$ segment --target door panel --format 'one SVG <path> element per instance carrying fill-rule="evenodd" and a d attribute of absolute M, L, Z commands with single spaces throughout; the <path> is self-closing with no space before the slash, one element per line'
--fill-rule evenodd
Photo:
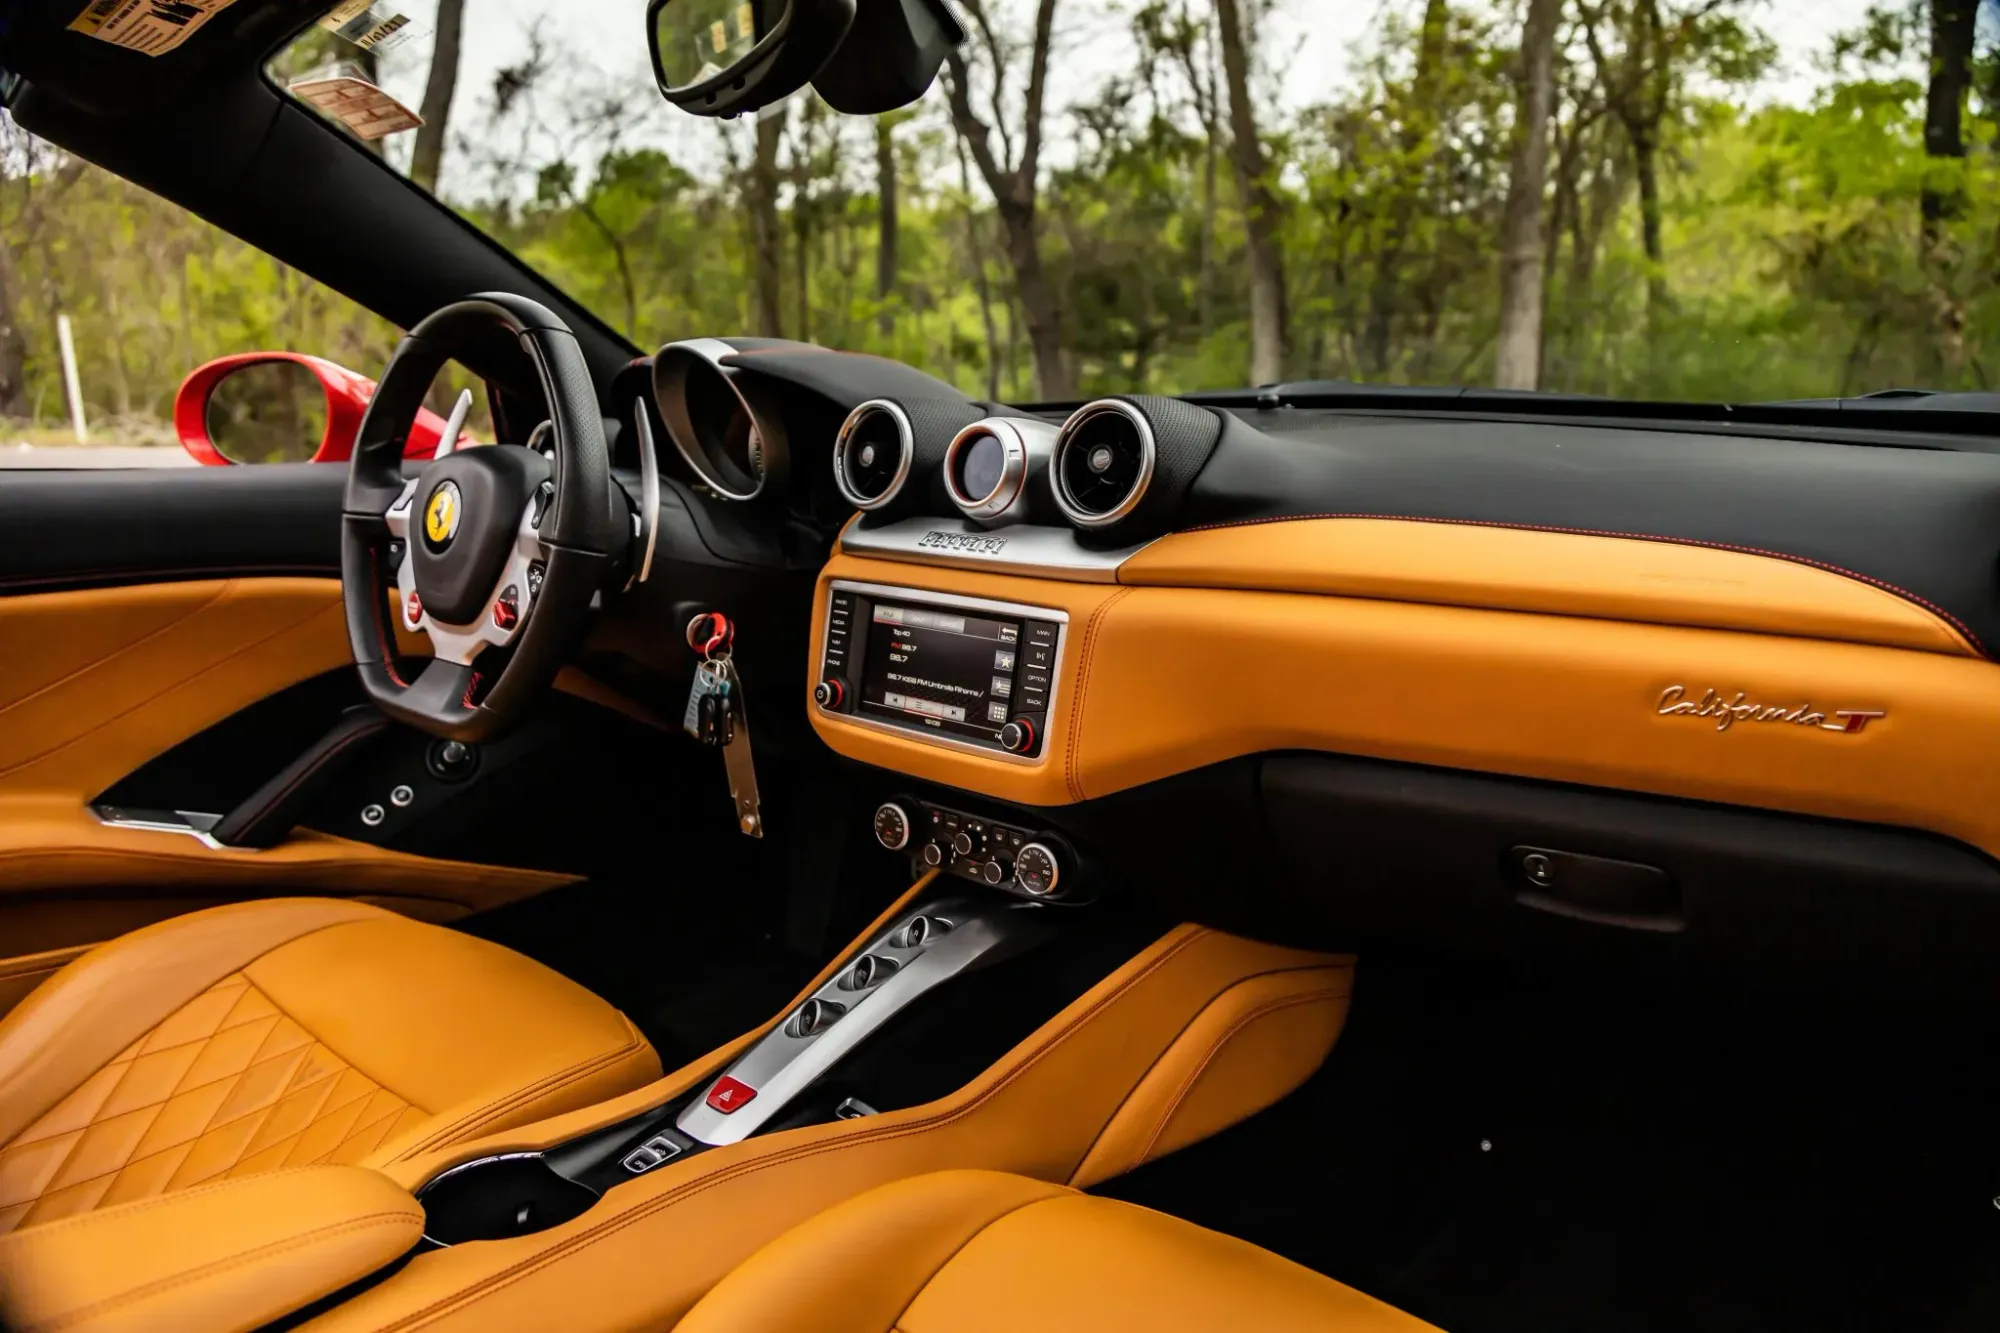
<path fill-rule="evenodd" d="M 0 1013 L 82 948 L 158 919 L 221 902 L 282 893 L 358 897 L 429 920 L 448 920 L 575 880 L 570 874 L 440 859 L 303 829 L 270 850 L 217 849 L 188 834 L 107 827 L 92 814 L 91 803 L 149 762 L 273 695 L 350 666 L 338 579 L 334 575 L 343 468 L 262 466 L 173 473 L 18 473 L 0 476 L 0 530 L 9 534 L 0 561 Z M 271 774 L 258 771 L 242 785 L 250 789 Z"/>

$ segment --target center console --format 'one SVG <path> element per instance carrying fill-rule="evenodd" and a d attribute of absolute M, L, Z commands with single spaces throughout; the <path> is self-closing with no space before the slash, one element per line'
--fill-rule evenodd
<path fill-rule="evenodd" d="M 869 728 L 915 735 L 939 745 L 1017 762 L 1038 763 L 1046 753 L 1046 732 L 1055 697 L 1069 618 L 1060 610 L 836 579 L 830 587 L 814 697 L 815 707 Z"/>

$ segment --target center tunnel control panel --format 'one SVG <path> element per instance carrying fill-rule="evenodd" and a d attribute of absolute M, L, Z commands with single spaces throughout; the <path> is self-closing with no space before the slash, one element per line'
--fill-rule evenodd
<path fill-rule="evenodd" d="M 897 797 L 878 806 L 873 819 L 874 836 L 885 849 L 906 854 L 917 870 L 932 869 L 1035 901 L 1077 903 L 1088 899 L 1080 857 L 1070 841 L 1052 831 L 1038 830 L 908 797 Z"/>

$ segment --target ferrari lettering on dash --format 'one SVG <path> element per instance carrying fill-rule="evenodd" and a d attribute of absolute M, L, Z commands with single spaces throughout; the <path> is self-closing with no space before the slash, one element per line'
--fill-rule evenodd
<path fill-rule="evenodd" d="M 1886 710 L 1835 709 L 1822 711 L 1808 702 L 1795 705 L 1758 703 L 1749 699 L 1745 690 L 1726 696 L 1711 687 L 1698 699 L 1689 699 L 1686 687 L 1674 684 L 1662 692 L 1657 709 L 1658 715 L 1695 717 L 1715 720 L 1715 731 L 1725 732 L 1738 723 L 1783 723 L 1849 734 L 1861 733 L 1871 721 L 1885 717 Z"/>
<path fill-rule="evenodd" d="M 951 533 L 934 529 L 926 532 L 916 544 L 921 547 L 977 555 L 998 555 L 1003 551 L 1008 539 L 974 534 Z"/>

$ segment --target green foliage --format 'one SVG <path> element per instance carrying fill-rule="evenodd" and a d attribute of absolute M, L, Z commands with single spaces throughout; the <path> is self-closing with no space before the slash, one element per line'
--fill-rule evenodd
<path fill-rule="evenodd" d="M 1831 46 L 1809 102 L 1774 101 L 1762 87 L 1776 53 L 1743 0 L 1673 8 L 1620 0 L 1571 12 L 1561 40 L 1546 225 L 1545 388 L 1651 398 L 1744 400 L 1857 394 L 1891 387 L 1986 388 L 2000 371 L 1983 351 L 2000 318 L 2000 163 L 1984 98 L 1966 109 L 1966 158 L 1926 157 L 1923 7 L 1882 8 Z M 759 256 L 750 223 L 751 129 L 719 125 L 662 145 L 630 134 L 644 90 L 554 88 L 555 58 L 535 47 L 493 86 L 485 121 L 457 127 L 446 194 L 470 218 L 643 347 L 691 335 L 771 331 L 911 361 L 975 393 L 1032 399 L 1034 370 L 1000 221 L 933 100 L 896 118 L 897 268 L 886 299 L 875 284 L 880 210 L 873 131 L 802 101 L 788 109 L 779 164 L 781 252 Z M 1289 293 L 1289 374 L 1394 383 L 1489 382 L 1499 313 L 1496 245 L 1514 127 L 1515 12 L 1433 3 L 1431 62 L 1415 7 L 1390 6 L 1345 86 L 1309 106 L 1261 109 Z M 1066 345 L 1082 392 L 1191 390 L 1244 383 L 1249 356 L 1246 238 L 1202 4 L 1155 0 L 1130 20 L 1137 63 L 1093 92 L 1071 89 L 1057 65 L 1052 135 L 1067 144 L 1040 181 L 1041 255 L 1061 300 Z M 64 415 L 53 328 L 57 311 L 71 314 L 92 412 L 163 416 L 181 374 L 212 355 L 267 347 L 312 351 L 370 373 L 384 364 L 397 332 L 343 298 L 130 185 L 15 136 L 0 172 L 1 281 L 27 349 L 18 413 L 48 422 Z M 1630 109 L 1657 107 L 1660 262 L 1644 247 Z M 756 329 L 752 297 L 759 263 L 778 264 L 783 329 Z M 1974 87 L 1994 87 L 1996 61 L 1980 58 Z M 1927 231 L 1925 196 L 1954 203 Z"/>

